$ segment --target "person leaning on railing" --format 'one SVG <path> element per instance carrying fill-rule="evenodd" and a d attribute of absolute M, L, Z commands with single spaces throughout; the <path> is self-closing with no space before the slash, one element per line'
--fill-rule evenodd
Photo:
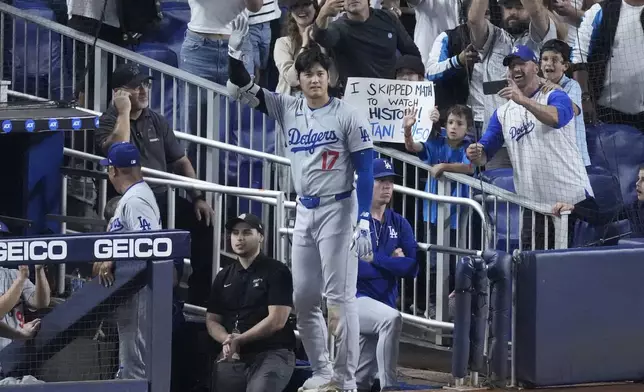
<path fill-rule="evenodd" d="M 183 148 L 175 137 L 174 132 L 165 117 L 149 108 L 149 92 L 151 77 L 141 72 L 137 66 L 130 63 L 117 67 L 112 76 L 114 97 L 110 106 L 100 118 L 100 125 L 94 136 L 99 150 L 106 154 L 113 143 L 130 142 L 136 146 L 141 154 L 141 163 L 144 167 L 165 172 L 170 171 L 191 178 L 196 178 L 195 171 Z M 214 212 L 205 200 L 205 195 L 200 191 L 191 191 L 191 202 L 177 195 L 175 205 L 175 228 L 190 230 L 192 241 L 191 265 L 194 272 L 190 278 L 190 302 L 199 305 L 206 301 L 211 280 L 212 268 L 212 223 L 214 219 Z M 167 187 L 163 185 L 152 185 L 160 209 L 164 227 L 168 227 L 168 208 Z"/>
<path fill-rule="evenodd" d="M 551 212 L 557 203 L 573 205 L 580 203 L 594 203 L 593 192 L 579 149 L 576 144 L 573 103 L 566 93 L 557 89 L 547 92 L 542 90 L 537 56 L 529 47 L 518 44 L 502 62 L 507 68 L 508 86 L 500 90 L 498 95 L 509 101 L 494 112 L 489 121 L 487 130 L 478 143 L 469 144 L 466 154 L 472 163 L 482 167 L 505 143 L 512 163 L 515 189 L 518 195 L 526 199 L 537 213 L 533 222 L 531 209 L 525 208 L 521 238 L 524 250 L 531 248 L 533 241 L 537 249 L 548 249 L 554 246 L 554 230 L 551 219 L 542 214 Z M 550 229 L 545 229 L 546 223 Z"/>

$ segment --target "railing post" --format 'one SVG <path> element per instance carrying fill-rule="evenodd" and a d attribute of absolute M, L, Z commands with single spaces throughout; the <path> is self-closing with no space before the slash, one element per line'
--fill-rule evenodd
<path fill-rule="evenodd" d="M 212 140 L 220 140 L 220 134 L 220 97 L 211 90 L 206 90 L 206 97 L 207 109 L 205 114 L 206 116 L 206 138 Z M 219 183 L 219 149 L 206 148 L 206 166 L 205 181 L 213 183 Z M 223 213 L 220 211 L 215 211 L 218 214 Z"/>
<path fill-rule="evenodd" d="M 67 215 L 67 194 L 68 178 L 66 175 L 62 175 L 61 186 L 61 206 L 60 213 L 63 217 Z M 65 285 L 66 267 L 65 263 L 61 263 L 58 267 L 58 275 L 57 290 L 57 294 L 60 295 L 64 294 L 65 290 Z M 61 234 L 66 234 L 67 227 L 67 223 L 63 220 L 61 223 Z"/>
<path fill-rule="evenodd" d="M 449 315 L 449 282 L 450 270 L 449 255 L 442 252 L 437 252 L 437 257 L 436 264 L 437 268 L 436 275 L 436 321 L 445 321 Z M 436 228 L 436 245 L 450 246 L 450 231 L 451 227 L 450 214 L 451 205 L 444 203 L 438 203 L 437 207 Z M 447 181 L 443 179 L 438 179 L 437 195 L 451 196 L 451 181 Z M 443 343 L 441 334 L 437 334 L 435 344 L 442 345 Z"/>
<path fill-rule="evenodd" d="M 109 86 L 107 86 L 107 72 L 112 72 L 107 63 L 107 54 L 100 47 L 94 47 L 95 54 L 94 59 L 94 73 L 93 78 L 94 78 L 93 101 L 94 110 L 101 113 L 107 106 L 107 93 Z M 87 86 L 85 86 L 85 91 L 88 91 Z"/>
<path fill-rule="evenodd" d="M 175 229 L 176 215 L 176 199 L 175 188 L 168 186 L 167 200 L 168 205 L 167 206 L 167 229 Z"/>
<path fill-rule="evenodd" d="M 223 195 L 220 193 L 214 193 L 214 203 L 213 207 L 215 211 L 215 218 L 213 222 L 213 261 L 211 279 L 213 283 L 221 265 L 221 256 L 222 236 L 222 223 L 223 215 L 221 211 L 223 207 Z M 223 244 L 223 249 L 225 249 L 225 244 Z"/>

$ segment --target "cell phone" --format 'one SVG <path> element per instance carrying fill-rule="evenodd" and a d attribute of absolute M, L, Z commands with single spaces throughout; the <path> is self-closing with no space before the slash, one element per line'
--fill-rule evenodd
<path fill-rule="evenodd" d="M 494 81 L 486 82 L 483 83 L 483 91 L 484 95 L 494 95 L 504 88 L 509 86 L 509 83 L 507 79 L 502 79 L 504 80 L 498 80 Z"/>

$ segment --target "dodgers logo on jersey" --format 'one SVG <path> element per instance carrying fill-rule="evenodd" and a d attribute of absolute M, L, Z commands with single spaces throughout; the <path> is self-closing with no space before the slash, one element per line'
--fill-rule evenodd
<path fill-rule="evenodd" d="M 360 135 L 361 133 L 361 138 L 363 142 L 370 142 L 371 140 L 368 131 L 362 127 L 359 127 Z"/>
<path fill-rule="evenodd" d="M 527 122 L 525 122 L 519 126 L 518 127 L 514 127 L 514 126 L 510 128 L 509 132 L 512 139 L 518 142 L 519 140 L 533 131 L 535 127 L 535 123 L 531 121 Z"/>
<path fill-rule="evenodd" d="M 392 239 L 396 239 L 398 238 L 398 234 L 393 227 L 389 226 L 389 230 L 390 238 Z"/>
<path fill-rule="evenodd" d="M 291 148 L 291 152 L 296 153 L 302 151 L 307 151 L 312 154 L 316 148 L 326 145 L 334 144 L 339 141 L 335 131 L 326 131 L 318 132 L 312 129 L 307 133 L 302 133 L 296 128 L 291 128 L 288 132 L 289 141 L 288 143 Z"/>
<path fill-rule="evenodd" d="M 108 231 L 113 232 L 122 230 L 124 228 L 119 218 L 114 218 L 110 223 Z"/>

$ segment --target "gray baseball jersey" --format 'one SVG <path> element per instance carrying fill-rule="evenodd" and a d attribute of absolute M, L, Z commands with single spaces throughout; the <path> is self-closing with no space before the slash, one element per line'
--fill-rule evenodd
<path fill-rule="evenodd" d="M 113 232 L 131 232 L 155 230 L 161 230 L 161 215 L 154 194 L 150 188 L 145 182 L 141 181 L 133 185 L 129 188 L 124 193 L 117 206 L 113 217 L 110 222 L 108 231 Z"/>
<path fill-rule="evenodd" d="M 12 310 L 3 317 L 1 322 L 15 329 L 21 329 L 25 323 L 23 303 L 30 300 L 35 294 L 35 286 L 28 278 L 24 283 L 21 296 L 21 299 Z M 0 267 L 0 290 L 2 295 L 7 292 L 18 277 L 19 270 Z M 5 338 L 0 338 L 0 350 L 10 344 L 12 340 Z"/>
<path fill-rule="evenodd" d="M 116 318 L 119 336 L 119 360 L 122 367 L 122 379 L 142 379 L 146 378 L 145 367 L 145 337 L 142 331 L 145 326 L 145 322 L 147 311 L 147 292 L 145 288 L 132 296 L 132 298 L 121 305 L 116 312 Z M 119 201 L 114 216 L 110 222 L 108 232 L 135 232 L 155 230 L 161 230 L 161 215 L 154 194 L 149 186 L 145 182 L 141 181 L 130 186 Z"/>
<path fill-rule="evenodd" d="M 264 89 L 265 101 L 269 116 L 275 119 L 280 126 L 283 135 L 285 156 L 290 159 L 294 187 L 297 194 L 301 196 L 330 196 L 345 192 L 353 189 L 355 170 L 349 154 L 373 147 L 369 133 L 368 120 L 355 108 L 341 100 L 334 98 L 325 106 L 314 110 L 309 108 L 304 98 L 297 98 L 272 92 Z"/>

